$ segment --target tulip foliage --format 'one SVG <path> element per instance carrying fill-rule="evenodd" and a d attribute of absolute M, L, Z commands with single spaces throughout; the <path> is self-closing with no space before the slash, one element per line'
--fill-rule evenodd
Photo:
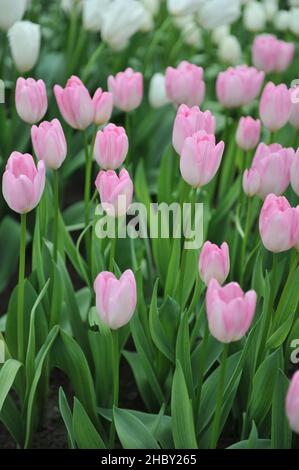
<path fill-rule="evenodd" d="M 206 0 L 154 1 L 120 0 L 97 2 L 33 2 L 0 0 L 0 32 L 5 46 L 0 52 L 0 74 L 5 84 L 5 103 L 0 104 L 0 161 L 3 196 L 0 201 L 0 448 L 5 437 L 18 448 L 31 448 L 53 407 L 58 408 L 68 448 L 128 449 L 298 448 L 299 418 L 299 287 L 299 123 L 298 84 L 290 86 L 297 73 L 298 41 L 294 31 L 287 35 L 274 24 L 282 25 L 282 11 L 270 14 L 264 5 L 247 6 L 243 19 L 241 1 Z M 220 45 L 225 38 L 237 45 L 239 60 Z M 260 31 L 252 18 L 261 8 L 265 17 Z M 60 370 L 64 378 L 53 390 L 53 381 L 61 379 Z"/>

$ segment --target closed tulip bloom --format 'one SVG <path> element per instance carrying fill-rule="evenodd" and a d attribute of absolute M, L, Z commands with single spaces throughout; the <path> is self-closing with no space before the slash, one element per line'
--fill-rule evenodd
<path fill-rule="evenodd" d="M 255 168 L 246 169 L 243 175 L 243 182 L 242 180 L 243 189 L 246 195 L 250 197 L 256 195 L 260 187 L 260 178 L 259 173 Z"/>
<path fill-rule="evenodd" d="M 22 73 L 30 71 L 35 65 L 39 57 L 41 36 L 40 29 L 40 25 L 27 21 L 18 21 L 8 30 L 8 37 L 13 60 L 18 71 Z"/>
<path fill-rule="evenodd" d="M 299 86 L 295 86 L 297 87 L 291 89 L 290 91 L 291 95 L 290 94 L 291 100 L 291 108 L 289 120 L 290 124 L 296 129 L 299 130 Z"/>
<path fill-rule="evenodd" d="M 212 279 L 209 283 L 206 295 L 206 307 L 209 329 L 212 335 L 219 341 L 223 343 L 229 343 L 240 340 L 247 332 L 252 322 L 255 313 L 257 297 L 254 289 L 244 293 L 238 283 L 232 282 L 222 287 L 216 279 Z"/>
<path fill-rule="evenodd" d="M 137 297 L 137 292 L 135 276 L 131 270 L 126 270 L 118 280 L 113 273 L 106 271 L 99 273 L 94 282 L 94 289 L 96 296 L 96 309 L 102 321 L 113 330 L 117 330 L 128 323 L 133 315 L 136 307 Z"/>
<path fill-rule="evenodd" d="M 259 119 L 255 120 L 252 117 L 249 116 L 245 117 L 241 117 L 239 123 L 237 130 L 236 136 L 236 140 L 239 147 L 244 150 L 247 151 L 255 148 L 258 143 L 260 138 L 261 124 Z"/>
<path fill-rule="evenodd" d="M 204 0 L 200 6 L 198 13 L 199 21 L 201 25 L 206 29 L 213 29 L 220 26 L 230 24 L 237 20 L 240 16 L 241 12 L 241 4 L 240 0 L 229 0 L 229 2 L 226 0 Z"/>
<path fill-rule="evenodd" d="M 299 19 L 299 8 L 294 8 L 293 7 L 290 11 L 289 22 L 288 26 L 290 31 L 297 36 L 299 36 L 299 25 L 298 27 Z M 297 4 L 297 7 L 299 6 L 299 4 Z"/>
<path fill-rule="evenodd" d="M 191 187 L 200 187 L 209 183 L 215 175 L 219 168 L 224 150 L 224 142 L 222 141 L 216 145 L 214 135 L 208 134 L 204 131 L 199 131 L 192 136 L 186 139 L 182 151 L 180 161 L 180 170 L 183 178 Z"/>
<path fill-rule="evenodd" d="M 54 119 L 50 122 L 44 121 L 38 127 L 34 125 L 31 130 L 32 144 L 36 155 L 39 160 L 43 160 L 48 168 L 57 169 L 61 166 L 66 157 L 67 151 L 67 145 L 64 133 L 61 125 L 58 119 Z"/>
<path fill-rule="evenodd" d="M 94 104 L 87 89 L 79 78 L 73 75 L 67 82 L 65 89 L 58 85 L 54 85 L 54 92 L 58 107 L 64 119 L 69 125 L 75 129 L 82 130 L 86 129 L 94 120 Z"/>
<path fill-rule="evenodd" d="M 288 30 L 290 15 L 290 11 L 286 10 L 279 10 L 275 15 L 273 20 L 274 26 L 278 31 L 280 31 L 284 32 Z"/>
<path fill-rule="evenodd" d="M 286 412 L 289 423 L 290 428 L 295 432 L 299 434 L 299 370 L 293 376 L 287 393 L 286 402 Z"/>
<path fill-rule="evenodd" d="M 97 32 L 101 30 L 102 24 L 102 19 L 104 10 L 106 9 L 110 2 L 110 0 L 84 0 L 82 7 L 82 17 L 83 25 L 84 29 L 88 31 Z"/>
<path fill-rule="evenodd" d="M 94 123 L 99 126 L 110 120 L 112 114 L 113 108 L 113 97 L 112 93 L 108 92 L 103 92 L 101 88 L 98 88 L 95 93 L 92 100 L 94 107 Z"/>
<path fill-rule="evenodd" d="M 37 168 L 36 167 L 33 158 L 30 154 L 22 154 L 18 152 L 13 152 L 7 162 L 2 181 L 2 188 L 3 196 L 10 208 L 19 214 L 23 214 L 29 212 L 37 206 L 42 196 L 45 184 L 45 165 L 43 161 L 39 161 Z"/>
<path fill-rule="evenodd" d="M 202 2 L 202 0 L 167 0 L 167 7 L 170 14 L 182 16 L 184 15 L 188 15 L 196 12 Z"/>
<path fill-rule="evenodd" d="M 129 174 L 124 168 L 120 172 L 119 177 L 114 170 L 104 171 L 100 171 L 96 179 L 95 183 L 100 195 L 101 204 L 109 216 L 114 217 L 119 217 L 125 215 L 132 201 L 133 193 L 133 184 Z"/>
<path fill-rule="evenodd" d="M 295 193 L 299 196 L 299 149 L 298 149 L 293 159 L 292 158 L 291 169 L 291 175 L 290 182 L 291 180 L 291 185 Z"/>
<path fill-rule="evenodd" d="M 129 112 L 139 107 L 142 101 L 143 97 L 143 75 L 139 72 L 134 72 L 132 68 L 128 68 L 123 72 L 117 73 L 115 77 L 111 75 L 108 78 L 108 87 L 109 91 L 113 94 L 114 105 L 122 111 Z"/>
<path fill-rule="evenodd" d="M 225 63 L 230 65 L 234 65 L 240 63 L 242 52 L 240 43 L 237 37 L 232 35 L 229 35 L 224 38 L 219 45 L 218 52 L 218 56 L 221 61 Z"/>
<path fill-rule="evenodd" d="M 199 271 L 200 277 L 205 284 L 208 285 L 211 279 L 214 278 L 221 284 L 223 284 L 227 277 L 229 273 L 230 266 L 229 249 L 227 244 L 225 241 L 220 247 L 208 241 L 204 243 L 204 244 L 201 250 L 199 258 Z"/>
<path fill-rule="evenodd" d="M 257 1 L 252 1 L 246 5 L 244 11 L 243 20 L 245 29 L 252 32 L 256 32 L 264 30 L 266 23 L 267 18 L 266 17 L 266 11 L 264 5 Z"/>
<path fill-rule="evenodd" d="M 224 25 L 222 26 L 216 27 L 212 32 L 212 39 L 215 45 L 220 45 L 223 40 L 228 36 L 230 36 L 230 28 L 228 25 Z"/>
<path fill-rule="evenodd" d="M 25 79 L 21 77 L 17 78 L 15 98 L 16 108 L 17 112 L 21 119 L 27 123 L 32 124 L 36 123 L 42 119 L 46 113 L 48 105 L 48 102 L 45 84 L 43 80 L 38 80 L 36 81 L 32 78 Z"/>
<path fill-rule="evenodd" d="M 25 12 L 26 8 L 26 0 L 0 0 L 0 13 L 1 11 L 0 20 L 0 29 L 6 31 L 16 22 L 21 20 Z"/>
<path fill-rule="evenodd" d="M 259 223 L 259 230 L 262 241 L 266 249 L 275 253 L 286 251 L 295 246 L 299 238 L 299 208 L 292 208 L 287 199 L 283 196 L 278 197 L 273 194 L 269 194 L 265 200 L 260 214 Z"/>
<path fill-rule="evenodd" d="M 94 149 L 94 155 L 95 159 L 100 167 L 108 170 L 108 169 L 112 170 L 116 169 L 122 165 L 127 155 L 129 145 L 127 136 L 124 128 L 111 123 L 112 124 L 107 125 L 104 129 L 97 132 Z"/>
<path fill-rule="evenodd" d="M 265 127 L 272 132 L 276 131 L 283 127 L 288 121 L 290 116 L 291 110 L 291 100 L 290 91 L 285 84 L 275 85 L 270 81 L 265 87 L 262 93 L 260 101 L 259 110 L 260 117 Z"/>
<path fill-rule="evenodd" d="M 219 73 L 217 78 L 216 87 L 217 98 L 222 105 L 227 108 L 236 108 L 248 104 L 256 98 L 260 91 L 264 78 L 264 72 L 259 72 L 253 67 L 249 67 L 243 64 L 242 66 L 230 67 L 225 71 Z"/>
<path fill-rule="evenodd" d="M 149 95 L 148 97 L 150 105 L 154 108 L 159 108 L 163 106 L 168 103 L 169 103 L 169 100 L 166 94 L 165 76 L 163 74 L 159 73 L 155 73 L 152 77 L 150 82 L 149 91 Z"/>
<path fill-rule="evenodd" d="M 185 104 L 189 106 L 200 105 L 204 99 L 205 93 L 205 84 L 203 80 L 203 71 L 202 67 L 199 67 L 186 61 L 182 61 L 177 68 L 167 67 L 166 72 L 166 90 L 168 98 L 173 104 L 178 105 Z"/>
<path fill-rule="evenodd" d="M 263 34 L 256 37 L 253 43 L 252 50 L 252 57 L 253 63 L 257 69 L 262 70 L 267 73 L 276 72 L 280 72 L 286 70 L 290 64 L 293 58 L 295 50 L 294 44 L 279 40 L 274 35 L 268 34 Z"/>
<path fill-rule="evenodd" d="M 173 128 L 172 140 L 173 146 L 178 154 L 182 152 L 183 145 L 187 137 L 192 137 L 192 135 L 201 130 L 206 131 L 207 134 L 215 134 L 215 119 L 211 112 L 209 111 L 202 112 L 197 105 L 190 108 L 186 105 L 182 104 L 178 109 L 175 120 Z"/>

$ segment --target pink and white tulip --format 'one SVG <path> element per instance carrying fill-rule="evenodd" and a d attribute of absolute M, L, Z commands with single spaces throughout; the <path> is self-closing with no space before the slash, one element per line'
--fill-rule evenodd
<path fill-rule="evenodd" d="M 95 184 L 99 192 L 102 206 L 109 216 L 114 217 L 119 217 L 125 215 L 132 201 L 133 193 L 133 183 L 127 170 L 123 169 L 120 172 L 119 177 L 114 170 L 104 171 L 100 171 L 96 179 Z"/>
<path fill-rule="evenodd" d="M 278 40 L 276 36 L 269 34 L 260 34 L 255 39 L 252 48 L 252 58 L 254 66 L 258 69 L 267 73 L 276 72 L 281 72 L 287 69 L 293 59 L 295 50 L 294 44 L 286 42 L 282 40 Z"/>
<path fill-rule="evenodd" d="M 118 280 L 113 273 L 106 271 L 99 273 L 94 282 L 94 289 L 96 296 L 96 309 L 102 321 L 113 330 L 118 329 L 127 324 L 133 316 L 136 307 L 137 299 L 137 292 L 135 276 L 131 270 L 126 270 Z"/>
<path fill-rule="evenodd" d="M 23 214 L 29 212 L 37 206 L 43 193 L 45 185 L 45 173 L 46 171 L 44 162 L 40 161 L 36 167 L 33 158 L 30 154 L 24 154 L 17 152 L 13 152 L 8 159 L 2 181 L 2 188 L 3 196 L 10 208 L 19 214 Z"/>
<path fill-rule="evenodd" d="M 266 249 L 275 253 L 286 251 L 294 247 L 299 240 L 299 207 L 295 208 L 291 207 L 287 199 L 283 196 L 278 197 L 273 194 L 269 194 L 265 200 L 260 214 L 259 223 L 259 229 L 262 241 Z"/>
<path fill-rule="evenodd" d="M 289 423 L 290 428 L 295 432 L 299 434 L 299 370 L 293 376 L 287 393 L 286 402 L 286 412 Z"/>
<path fill-rule="evenodd" d="M 127 155 L 129 146 L 128 139 L 124 128 L 111 123 L 102 130 L 97 132 L 94 149 L 94 157 L 100 167 L 107 170 L 113 170 L 119 168 L 123 163 Z"/>
<path fill-rule="evenodd" d="M 297 87 L 291 89 L 290 91 L 291 101 L 291 108 L 289 120 L 290 124 L 297 130 L 299 130 L 299 86 L 295 86 Z"/>
<path fill-rule="evenodd" d="M 206 241 L 201 250 L 199 258 L 199 271 L 200 277 L 205 284 L 208 285 L 210 280 L 214 278 L 221 284 L 223 284 L 229 273 L 230 265 L 229 250 L 228 245 L 225 241 L 219 248 L 216 244 L 212 244 L 210 241 Z"/>
<path fill-rule="evenodd" d="M 200 187 L 209 183 L 215 175 L 219 168 L 224 150 L 224 142 L 222 141 L 216 145 L 214 135 L 208 134 L 204 131 L 198 131 L 193 136 L 187 138 L 183 146 L 180 161 L 180 170 L 183 178 L 191 187 Z"/>
<path fill-rule="evenodd" d="M 31 129 L 31 135 L 34 152 L 39 160 L 43 160 L 48 168 L 57 169 L 61 166 L 67 155 L 67 145 L 64 133 L 61 125 L 58 119 L 54 119 L 50 122 L 44 121 L 38 126 L 34 125 Z"/>
<path fill-rule="evenodd" d="M 260 101 L 259 109 L 260 117 L 265 127 L 272 132 L 276 131 L 283 127 L 288 121 L 290 116 L 291 110 L 291 99 L 289 90 L 285 84 L 275 85 L 270 81 L 265 87 L 262 94 Z"/>
<path fill-rule="evenodd" d="M 291 167 L 290 176 L 291 174 L 290 179 L 292 188 L 297 195 L 299 196 L 299 149 L 298 149 L 292 160 Z"/>
<path fill-rule="evenodd" d="M 110 75 L 108 78 L 108 90 L 112 93 L 115 106 L 121 110 L 125 112 L 129 112 L 139 107 L 142 101 L 143 97 L 143 75 L 139 72 L 134 72 L 132 68 L 128 68 L 123 72 L 119 72 L 114 76 Z"/>
<path fill-rule="evenodd" d="M 197 132 L 201 130 L 205 131 L 209 134 L 215 134 L 215 119 L 211 112 L 209 111 L 202 112 L 197 105 L 190 108 L 186 105 L 183 104 L 179 106 L 176 116 L 173 128 L 172 140 L 173 146 L 178 154 L 182 152 L 183 145 L 187 137 L 190 137 Z"/>
<path fill-rule="evenodd" d="M 252 117 L 248 116 L 246 117 L 241 117 L 239 123 L 236 134 L 236 141 L 238 146 L 242 149 L 246 151 L 254 149 L 257 145 L 260 139 L 261 124 L 259 119 L 255 120 Z"/>
<path fill-rule="evenodd" d="M 209 327 L 211 334 L 219 341 L 223 343 L 229 343 L 240 340 L 247 332 L 252 322 L 255 313 L 257 297 L 254 289 L 244 293 L 238 283 L 234 282 L 228 284 L 222 287 L 216 279 L 212 279 L 209 283 L 206 295 L 206 308 Z"/>
<path fill-rule="evenodd" d="M 94 123 L 99 126 L 105 123 L 110 120 L 112 114 L 113 108 L 113 97 L 112 93 L 108 92 L 103 92 L 101 88 L 98 88 L 95 93 L 92 100 L 94 108 Z"/>
<path fill-rule="evenodd" d="M 250 197 L 256 195 L 260 187 L 260 178 L 259 173 L 256 168 L 251 168 L 244 171 L 243 178 L 242 185 L 243 183 L 243 189 L 246 195 Z"/>
<path fill-rule="evenodd" d="M 20 76 L 17 80 L 16 87 L 15 100 L 17 112 L 21 119 L 27 123 L 32 124 L 39 122 L 43 118 L 47 111 L 48 103 L 47 94 L 45 84 L 43 80 L 37 80 L 37 81 L 32 78 L 25 79 Z"/>
<path fill-rule="evenodd" d="M 178 106 L 184 104 L 190 107 L 195 106 L 199 106 L 203 102 L 205 94 L 205 84 L 203 80 L 203 71 L 202 67 L 199 67 L 186 61 L 182 61 L 177 68 L 167 67 L 166 72 L 166 92 L 169 99 L 173 104 Z"/>

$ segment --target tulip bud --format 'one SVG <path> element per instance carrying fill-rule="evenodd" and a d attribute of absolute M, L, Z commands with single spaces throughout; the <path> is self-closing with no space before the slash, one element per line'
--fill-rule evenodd
<path fill-rule="evenodd" d="M 275 28 L 279 31 L 285 32 L 288 30 L 290 18 L 290 12 L 287 10 L 280 10 L 274 15 L 273 22 Z"/>
<path fill-rule="evenodd" d="M 258 172 L 255 168 L 251 168 L 251 169 L 245 171 L 243 175 L 243 189 L 246 195 L 250 197 L 254 196 L 258 192 L 260 185 L 260 177 Z"/>
<path fill-rule="evenodd" d="M 113 170 L 105 171 L 100 171 L 96 179 L 95 183 L 100 195 L 101 203 L 108 215 L 112 217 L 120 217 L 125 215 L 132 201 L 133 193 L 133 184 L 129 174 L 124 168 L 120 172 L 119 177 Z"/>
<path fill-rule="evenodd" d="M 222 287 L 216 279 L 212 279 L 209 283 L 206 295 L 206 308 L 209 327 L 211 334 L 219 341 L 223 343 L 229 343 L 240 340 L 247 332 L 252 322 L 255 313 L 257 296 L 254 289 L 244 293 L 238 283 L 234 282 L 228 284 Z"/>
<path fill-rule="evenodd" d="M 290 179 L 292 188 L 297 195 L 299 196 L 299 148 L 292 160 L 291 167 L 291 175 Z"/>
<path fill-rule="evenodd" d="M 6 31 L 15 23 L 21 20 L 25 12 L 26 8 L 26 0 L 0 0 L 0 30 Z"/>
<path fill-rule="evenodd" d="M 41 80 L 36 81 L 32 78 L 25 79 L 21 77 L 17 78 L 15 98 L 16 108 L 18 114 L 22 120 L 30 124 L 34 124 L 42 119 L 46 113 L 48 104 L 48 102 L 46 90 L 45 83 Z"/>
<path fill-rule="evenodd" d="M 107 125 L 104 129 L 97 132 L 94 149 L 94 157 L 100 167 L 108 170 L 108 169 L 112 170 L 116 169 L 122 165 L 127 155 L 129 145 L 127 136 L 124 128 L 111 123 L 112 124 Z"/>
<path fill-rule="evenodd" d="M 215 244 L 210 243 L 212 242 L 206 241 L 202 247 L 199 259 L 199 271 L 200 277 L 205 284 L 208 285 L 211 279 L 214 278 L 222 285 L 228 276 L 230 267 L 229 250 L 227 243 L 225 242 L 219 247 Z"/>
<path fill-rule="evenodd" d="M 160 6 L 160 0 L 141 0 L 142 5 L 143 3 L 144 8 L 150 12 L 152 16 L 154 16 L 159 12 Z"/>
<path fill-rule="evenodd" d="M 297 36 L 299 36 L 299 8 L 293 8 L 290 10 L 289 21 L 289 25 L 288 25 L 291 32 Z"/>
<path fill-rule="evenodd" d="M 93 122 L 95 112 L 94 109 L 94 104 L 87 89 L 79 78 L 73 75 L 67 82 L 65 89 L 58 85 L 54 85 L 54 92 L 58 107 L 64 119 L 69 125 L 75 129 L 84 130 Z"/>
<path fill-rule="evenodd" d="M 191 108 L 183 104 L 178 108 L 173 128 L 173 132 L 172 139 L 173 146 L 178 154 L 181 154 L 184 143 L 187 137 L 191 137 L 197 132 L 201 130 L 206 131 L 207 134 L 215 134 L 215 119 L 211 112 L 209 111 L 202 112 L 196 105 Z"/>
<path fill-rule="evenodd" d="M 36 155 L 39 160 L 43 160 L 48 168 L 57 169 L 61 166 L 66 157 L 67 151 L 67 144 L 62 127 L 58 119 L 54 119 L 50 122 L 44 121 L 38 127 L 34 125 L 31 130 L 32 144 Z"/>
<path fill-rule="evenodd" d="M 262 94 L 260 101 L 259 109 L 260 117 L 265 127 L 272 132 L 276 131 L 283 127 L 288 121 L 290 116 L 291 108 L 291 99 L 289 90 L 285 84 L 275 85 L 270 81 L 265 87 Z"/>
<path fill-rule="evenodd" d="M 134 72 L 132 68 L 128 68 L 123 72 L 117 73 L 115 77 L 111 75 L 108 78 L 108 90 L 113 94 L 114 105 L 124 112 L 129 112 L 139 107 L 142 101 L 143 97 L 143 75 L 139 72 Z"/>
<path fill-rule="evenodd" d="M 126 270 L 121 276 L 119 281 L 112 272 L 101 272 L 96 278 L 94 284 L 94 289 L 96 296 L 96 308 L 101 320 L 113 330 L 120 328 L 129 322 L 136 308 L 137 296 L 137 291 L 135 278 L 133 272 L 130 270 Z"/>
<path fill-rule="evenodd" d="M 82 7 L 83 7 L 82 15 L 83 25 L 84 29 L 88 31 L 94 32 L 98 32 L 101 30 L 103 13 L 105 9 L 109 4 L 109 0 L 84 0 Z"/>
<path fill-rule="evenodd" d="M 75 8 L 78 13 L 81 11 L 82 7 L 83 0 L 61 0 L 61 6 L 64 11 L 68 14 L 72 13 L 75 10 Z M 85 3 L 86 0 L 84 0 Z"/>
<path fill-rule="evenodd" d="M 215 145 L 215 136 L 207 134 L 205 131 L 199 131 L 192 136 L 187 138 L 184 143 L 180 160 L 180 170 L 183 178 L 191 187 L 200 187 L 209 183 L 215 175 L 219 168 L 224 150 L 224 142 L 222 141 Z"/>
<path fill-rule="evenodd" d="M 167 0 L 167 7 L 170 14 L 180 16 L 192 14 L 196 12 L 202 2 L 202 0 Z"/>
<path fill-rule="evenodd" d="M 159 73 L 155 73 L 152 77 L 150 82 L 149 89 L 149 101 L 150 105 L 154 108 L 159 108 L 163 106 L 168 103 L 169 103 L 166 93 L 165 77 L 163 74 Z"/>
<path fill-rule="evenodd" d="M 266 23 L 266 11 L 264 5 L 259 2 L 255 1 L 251 1 L 245 6 L 243 18 L 244 25 L 245 29 L 252 32 L 256 32 L 264 30 Z"/>
<path fill-rule="evenodd" d="M 223 25 L 213 29 L 212 34 L 212 39 L 215 44 L 216 45 L 220 45 L 223 40 L 228 36 L 230 35 L 230 27 L 227 25 Z"/>
<path fill-rule="evenodd" d="M 9 29 L 8 34 L 9 42 L 12 55 L 17 70 L 22 73 L 30 71 L 35 65 L 38 59 L 40 50 L 40 41 L 41 39 L 40 26 L 29 21 L 18 21 Z"/>
<path fill-rule="evenodd" d="M 295 86 L 297 87 L 291 89 L 290 91 L 291 103 L 291 108 L 289 120 L 290 124 L 297 130 L 299 129 L 299 86 Z"/>
<path fill-rule="evenodd" d="M 268 34 L 261 34 L 255 38 L 252 48 L 252 59 L 253 63 L 257 69 L 265 71 L 266 73 L 275 72 L 281 72 L 287 69 L 293 58 L 295 50 L 294 44 L 279 40 L 274 35 Z"/>
<path fill-rule="evenodd" d="M 166 72 L 166 92 L 169 99 L 175 105 L 185 104 L 189 106 L 200 105 L 204 99 L 205 91 L 205 84 L 203 80 L 203 69 L 186 61 L 182 61 L 177 68 L 167 67 Z"/>
<path fill-rule="evenodd" d="M 259 119 L 255 120 L 252 117 L 249 116 L 245 117 L 241 117 L 239 123 L 237 130 L 236 137 L 237 145 L 242 149 L 246 151 L 250 150 L 255 148 L 258 143 L 260 138 L 261 124 Z"/>
<path fill-rule="evenodd" d="M 202 27 L 206 29 L 213 29 L 219 26 L 231 24 L 239 18 L 241 13 L 241 7 L 240 0 L 229 0 L 229 2 L 226 0 L 210 0 L 202 3 L 199 8 L 198 13 L 199 21 Z"/>
<path fill-rule="evenodd" d="M 194 21 L 191 21 L 185 25 L 182 29 L 182 37 L 185 44 L 195 47 L 199 47 L 202 45 L 203 41 L 201 30 L 198 26 Z"/>
<path fill-rule="evenodd" d="M 22 154 L 18 152 L 13 152 L 8 159 L 2 181 L 2 188 L 3 196 L 10 208 L 16 212 L 22 214 L 29 212 L 37 206 L 41 198 L 45 184 L 45 165 L 43 161 L 39 161 L 37 168 L 36 167 L 33 158 L 30 154 Z"/>
<path fill-rule="evenodd" d="M 290 428 L 295 432 L 299 434 L 299 370 L 293 376 L 287 393 L 286 402 L 286 412 L 288 419 Z"/>
<path fill-rule="evenodd" d="M 268 21 L 272 21 L 274 16 L 278 10 L 278 4 L 279 0 L 263 0 L 263 4 L 266 15 L 267 22 Z"/>
<path fill-rule="evenodd" d="M 224 38 L 223 39 L 219 45 L 218 54 L 218 56 L 221 61 L 230 65 L 234 65 L 240 62 L 242 52 L 240 44 L 236 36 L 229 35 Z"/>
<path fill-rule="evenodd" d="M 112 93 L 108 92 L 103 92 L 101 88 L 98 88 L 95 93 L 92 100 L 94 108 L 94 123 L 99 126 L 110 120 L 112 114 L 113 108 L 113 97 Z"/>
<path fill-rule="evenodd" d="M 259 223 L 259 230 L 262 241 L 266 249 L 275 253 L 286 251 L 295 246 L 299 238 L 299 208 L 292 208 L 287 199 L 283 196 L 278 197 L 273 194 L 269 194 L 265 200 L 260 214 Z"/>

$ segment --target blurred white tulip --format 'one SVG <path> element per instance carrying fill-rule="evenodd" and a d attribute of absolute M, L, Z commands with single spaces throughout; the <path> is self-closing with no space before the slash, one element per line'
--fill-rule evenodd
<path fill-rule="evenodd" d="M 252 1 L 246 5 L 244 10 L 243 17 L 243 21 L 245 29 L 252 32 L 258 32 L 264 30 L 266 23 L 266 11 L 264 5 L 256 1 Z"/>
<path fill-rule="evenodd" d="M 167 7 L 170 14 L 177 15 L 186 15 L 191 14 L 196 12 L 200 6 L 205 0 L 167 0 Z"/>
<path fill-rule="evenodd" d="M 275 28 L 279 31 L 287 31 L 289 26 L 290 16 L 290 12 L 287 10 L 279 10 L 275 15 L 273 19 L 273 23 Z"/>
<path fill-rule="evenodd" d="M 229 65 L 235 65 L 240 63 L 241 59 L 242 52 L 240 44 L 236 36 L 230 35 L 223 38 L 219 45 L 218 52 L 218 56 L 221 61 Z"/>
<path fill-rule="evenodd" d="M 84 29 L 88 31 L 97 32 L 101 30 L 103 12 L 110 2 L 110 0 L 84 0 L 82 5 L 83 9 L 82 13 L 83 17 L 83 25 Z"/>
<path fill-rule="evenodd" d="M 293 8 L 290 10 L 289 21 L 289 27 L 290 31 L 294 33 L 295 35 L 299 36 L 299 8 Z"/>
<path fill-rule="evenodd" d="M 289 0 L 289 6 L 291 7 L 295 7 L 299 6 L 299 0 Z"/>
<path fill-rule="evenodd" d="M 141 2 L 145 8 L 146 9 L 154 16 L 157 14 L 160 8 L 160 0 L 141 0 Z"/>
<path fill-rule="evenodd" d="M 21 20 L 25 12 L 27 4 L 26 5 L 26 0 L 0 0 L 0 29 L 6 31 L 16 22 Z"/>
<path fill-rule="evenodd" d="M 222 25 L 212 30 L 212 38 L 213 42 L 217 45 L 226 37 L 230 35 L 230 27 L 227 25 Z"/>
<path fill-rule="evenodd" d="M 30 71 L 35 65 L 39 57 L 41 36 L 40 25 L 27 21 L 18 21 L 8 30 L 8 37 L 13 60 L 18 71 L 22 73 Z"/>
<path fill-rule="evenodd" d="M 143 32 L 148 32 L 153 30 L 154 28 L 154 21 L 153 16 L 150 11 L 145 8 L 144 7 L 144 11 L 143 20 L 140 26 L 139 30 Z"/>
<path fill-rule="evenodd" d="M 239 18 L 241 13 L 241 4 L 240 0 L 205 0 L 200 6 L 198 11 L 198 15 L 199 21 L 202 26 L 207 29 L 213 29 L 219 26 L 231 24 Z"/>
<path fill-rule="evenodd" d="M 168 103 L 169 103 L 169 99 L 168 99 L 166 94 L 165 77 L 162 73 L 155 73 L 152 77 L 150 82 L 149 89 L 149 101 L 150 105 L 154 108 L 159 108 L 163 106 Z"/>
<path fill-rule="evenodd" d="M 176 26 L 180 29 L 182 29 L 191 22 L 194 21 L 194 15 L 190 14 L 188 15 L 183 15 L 173 16 L 172 20 L 175 25 Z"/>
<path fill-rule="evenodd" d="M 61 0 L 61 6 L 64 11 L 68 14 L 69 14 L 74 10 L 72 9 L 77 8 L 79 12 L 80 9 L 81 11 L 82 5 L 82 0 Z"/>
<path fill-rule="evenodd" d="M 274 16 L 278 10 L 278 0 L 263 0 L 263 4 L 265 11 L 267 20 L 270 21 L 272 21 Z"/>
<path fill-rule="evenodd" d="M 203 45 L 203 41 L 201 29 L 199 27 L 194 21 L 187 23 L 182 29 L 181 33 L 183 38 L 184 43 L 188 45 L 193 46 L 197 48 L 201 47 Z"/>

